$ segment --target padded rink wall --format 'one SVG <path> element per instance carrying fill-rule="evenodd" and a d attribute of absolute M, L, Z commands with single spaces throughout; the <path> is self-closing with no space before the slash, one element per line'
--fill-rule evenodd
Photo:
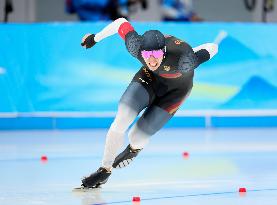
<path fill-rule="evenodd" d="M 82 24 L 70 23 L 62 24 L 58 23 L 46 24 L 0 24 L 0 130 L 29 129 L 68 129 L 91 128 L 108 128 L 115 115 L 118 101 L 133 76 L 140 67 L 140 63 L 126 51 L 124 43 L 117 34 L 106 39 L 96 45 L 93 49 L 85 50 L 80 45 L 80 40 L 85 33 L 95 33 L 102 29 L 108 23 L 88 23 Z M 195 72 L 194 87 L 190 97 L 184 103 L 175 116 L 166 126 L 175 128 L 188 127 L 277 127 L 277 37 L 277 24 L 207 23 L 154 23 L 132 23 L 140 35 L 148 29 L 157 29 L 166 34 L 173 35 L 190 43 L 193 47 L 208 42 L 219 42 L 219 53 L 210 61 L 200 66 Z"/>

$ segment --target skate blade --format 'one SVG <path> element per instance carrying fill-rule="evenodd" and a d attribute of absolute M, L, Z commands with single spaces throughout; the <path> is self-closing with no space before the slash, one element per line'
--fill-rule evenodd
<path fill-rule="evenodd" d="M 73 188 L 73 190 L 71 191 L 76 192 L 89 192 L 94 190 L 99 189 L 102 187 L 100 186 L 96 186 L 91 188 L 83 187 L 79 187 Z"/>
<path fill-rule="evenodd" d="M 73 192 L 80 193 L 91 192 L 91 191 L 99 189 L 101 187 L 90 188 L 79 187 L 75 188 L 71 191 Z"/>

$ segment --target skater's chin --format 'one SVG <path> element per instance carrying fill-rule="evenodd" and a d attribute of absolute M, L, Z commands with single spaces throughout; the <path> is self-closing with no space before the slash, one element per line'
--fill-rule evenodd
<path fill-rule="evenodd" d="M 154 64 L 150 64 L 149 62 L 148 67 L 149 69 L 153 71 L 157 70 L 159 66 L 159 64 L 158 63 Z"/>

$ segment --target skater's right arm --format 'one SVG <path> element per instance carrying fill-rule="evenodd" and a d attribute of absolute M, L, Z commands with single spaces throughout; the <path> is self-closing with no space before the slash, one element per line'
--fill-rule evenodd
<path fill-rule="evenodd" d="M 141 43 L 141 36 L 137 34 L 137 33 L 129 22 L 124 18 L 119 18 L 114 21 L 106 26 L 103 30 L 96 34 L 86 34 L 82 39 L 82 41 L 81 45 L 87 49 L 92 47 L 98 42 L 108 37 L 117 33 L 118 33 L 123 40 L 125 40 L 125 43 L 128 51 L 135 57 L 137 57 Z"/>

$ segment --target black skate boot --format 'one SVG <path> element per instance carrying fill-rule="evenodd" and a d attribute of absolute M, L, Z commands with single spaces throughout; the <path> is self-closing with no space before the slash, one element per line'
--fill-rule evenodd
<path fill-rule="evenodd" d="M 87 177 L 82 180 L 82 184 L 81 186 L 85 188 L 98 188 L 101 184 L 105 184 L 106 183 L 108 179 L 111 174 L 111 172 L 106 170 L 105 168 L 101 167 L 96 171 L 97 172 L 91 174 L 91 175 Z"/>
<path fill-rule="evenodd" d="M 126 149 L 116 157 L 114 162 L 112 166 L 114 168 L 121 168 L 125 167 L 130 164 L 130 163 L 138 154 L 141 150 L 142 149 L 132 149 L 130 145 L 128 145 Z"/>

